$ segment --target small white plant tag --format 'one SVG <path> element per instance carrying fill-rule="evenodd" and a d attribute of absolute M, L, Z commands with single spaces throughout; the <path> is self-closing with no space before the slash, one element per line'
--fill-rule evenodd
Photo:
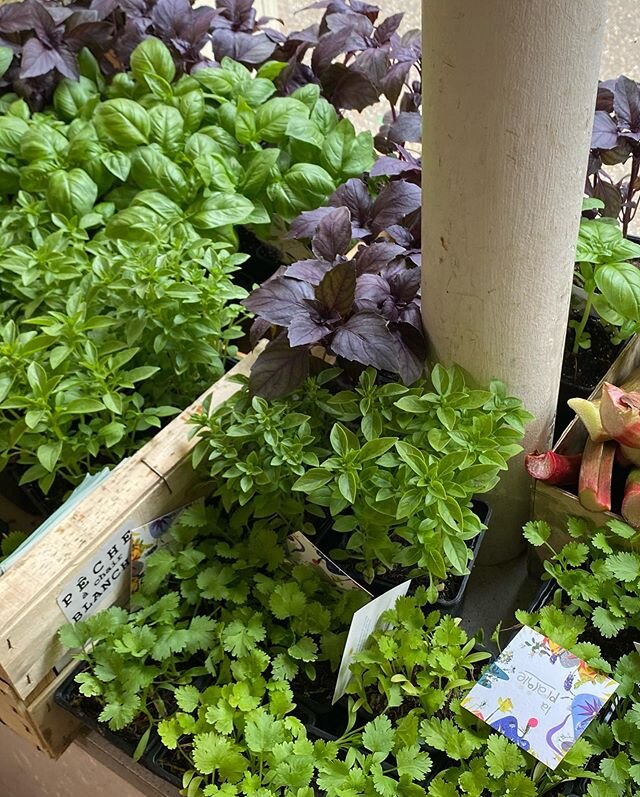
<path fill-rule="evenodd" d="M 412 581 L 408 580 L 379 596 L 354 613 L 349 630 L 338 674 L 332 702 L 332 705 L 343 696 L 350 679 L 350 666 L 354 656 L 364 648 L 370 635 L 374 631 L 381 616 L 385 611 L 394 607 L 398 598 L 406 595 Z"/>

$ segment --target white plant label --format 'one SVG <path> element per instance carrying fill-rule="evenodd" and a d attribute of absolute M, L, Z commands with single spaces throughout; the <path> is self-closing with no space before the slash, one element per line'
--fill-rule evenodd
<path fill-rule="evenodd" d="M 338 674 L 332 702 L 332 705 L 343 696 L 350 679 L 350 666 L 355 655 L 364 649 L 370 635 L 375 629 L 382 614 L 389 609 L 393 608 L 399 598 L 407 594 L 412 581 L 408 580 L 379 596 L 354 613 L 349 630 Z"/>

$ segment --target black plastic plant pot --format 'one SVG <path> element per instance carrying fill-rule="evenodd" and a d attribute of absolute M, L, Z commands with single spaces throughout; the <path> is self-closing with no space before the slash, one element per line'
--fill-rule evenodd
<path fill-rule="evenodd" d="M 173 786 L 180 788 L 182 787 L 182 777 L 177 774 L 178 766 L 171 763 L 171 759 L 180 753 L 176 751 L 168 750 L 158 738 L 156 740 L 142 759 L 143 765 L 150 771 Z M 185 761 L 184 768 L 185 772 L 189 767 Z"/>
<path fill-rule="evenodd" d="M 252 232 L 243 227 L 237 227 L 239 242 L 239 251 L 249 254 L 249 259 L 241 265 L 240 269 L 234 276 L 234 281 L 247 290 L 251 290 L 256 283 L 261 284 L 272 276 L 283 263 L 283 256 L 279 250 L 257 238 Z"/>
<path fill-rule="evenodd" d="M 539 611 L 551 601 L 555 591 L 558 587 L 557 583 L 553 580 L 542 582 L 527 611 L 530 613 L 535 613 Z"/>
<path fill-rule="evenodd" d="M 101 710 L 97 702 L 80 694 L 78 685 L 75 681 L 75 677 L 86 669 L 85 664 L 80 664 L 58 688 L 55 693 L 54 700 L 60 706 L 82 721 L 85 726 L 98 733 L 127 755 L 132 758 L 139 739 L 128 738 L 120 733 L 112 731 L 105 724 L 98 721 L 98 716 Z"/>
<path fill-rule="evenodd" d="M 445 586 L 445 590 L 454 593 L 449 597 L 442 597 L 437 600 L 433 607 L 444 613 L 456 616 L 461 614 L 466 591 L 472 568 L 476 559 L 485 534 L 484 531 L 471 541 L 470 547 L 472 554 L 469 564 L 469 573 L 461 577 L 451 576 Z M 392 581 L 383 575 L 374 579 L 370 588 L 375 596 L 380 595 L 398 585 L 398 581 Z M 474 499 L 472 503 L 475 514 L 479 517 L 483 524 L 488 525 L 491 515 L 491 507 L 483 501 Z M 412 586 L 411 592 L 415 588 L 417 584 Z"/>

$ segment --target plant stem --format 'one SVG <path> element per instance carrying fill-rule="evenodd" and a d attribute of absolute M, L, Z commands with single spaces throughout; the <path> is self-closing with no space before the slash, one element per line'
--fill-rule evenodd
<path fill-rule="evenodd" d="M 593 294 L 589 292 L 585 307 L 579 326 L 576 328 L 575 333 L 574 343 L 572 351 L 573 354 L 577 354 L 580 347 L 580 342 L 584 333 L 585 328 L 588 321 L 592 305 L 593 299 Z"/>
<path fill-rule="evenodd" d="M 633 215 L 632 210 L 632 205 L 631 201 L 634 193 L 634 186 L 640 171 L 640 154 L 633 153 L 631 172 L 628 184 L 625 208 L 623 215 L 622 231 L 624 236 L 627 237 L 628 227 Z"/>

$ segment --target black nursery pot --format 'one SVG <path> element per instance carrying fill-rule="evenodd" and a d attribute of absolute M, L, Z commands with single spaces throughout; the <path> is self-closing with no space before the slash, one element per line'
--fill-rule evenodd
<path fill-rule="evenodd" d="M 249 255 L 249 259 L 241 265 L 240 269 L 234 276 L 234 281 L 247 290 L 251 290 L 255 283 L 261 284 L 275 273 L 282 263 L 283 258 L 278 249 L 261 241 L 251 232 L 243 227 L 238 227 L 237 231 L 239 242 L 239 251 Z"/>
<path fill-rule="evenodd" d="M 121 734 L 110 730 L 107 725 L 98 721 L 99 708 L 95 706 L 95 711 L 91 711 L 91 699 L 80 695 L 78 684 L 74 680 L 77 675 L 86 669 L 85 665 L 80 663 L 58 688 L 54 695 L 55 702 L 83 722 L 85 726 L 98 733 L 127 755 L 132 758 L 139 740 L 140 739 L 131 739 Z M 143 763 L 151 748 L 152 739 L 150 739 L 147 751 L 141 759 Z"/>
<path fill-rule="evenodd" d="M 143 758 L 143 765 L 150 771 L 173 786 L 180 788 L 182 787 L 182 777 L 178 776 L 175 772 L 168 768 L 170 766 L 169 761 L 171 754 L 176 752 L 165 748 L 160 739 L 156 739 Z M 185 772 L 187 768 L 185 761 Z"/>
<path fill-rule="evenodd" d="M 432 607 L 446 614 L 457 616 L 461 613 L 471 570 L 476 559 L 485 534 L 484 530 L 470 542 L 472 557 L 469 563 L 470 572 L 466 575 L 458 577 L 452 576 L 449 581 L 455 581 L 455 593 L 450 597 L 438 599 Z M 363 582 L 361 574 L 348 566 L 348 562 L 338 562 L 339 566 L 356 581 L 364 585 L 376 598 L 406 580 L 393 580 L 384 576 L 378 576 L 368 585 Z M 324 524 L 321 531 L 319 527 L 318 540 L 314 539 L 314 543 L 329 556 L 331 549 L 343 547 L 346 541 L 346 535 L 329 530 Z M 473 498 L 472 503 L 473 510 L 483 524 L 488 525 L 491 515 L 491 508 L 486 502 Z M 415 579 L 410 589 L 409 594 L 414 591 L 416 584 Z"/>

